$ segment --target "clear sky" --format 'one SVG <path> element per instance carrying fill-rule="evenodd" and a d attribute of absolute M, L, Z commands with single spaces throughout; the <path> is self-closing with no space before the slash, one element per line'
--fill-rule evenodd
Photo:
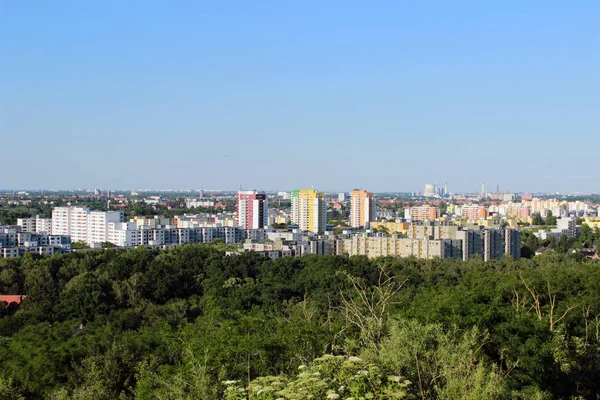
<path fill-rule="evenodd" d="M 313 186 L 320 190 L 423 191 L 423 184 L 448 181 L 451 191 L 478 191 L 483 180 L 488 187 L 519 191 L 600 191 L 600 1 L 353 1 L 76 1 L 0 1 L 0 189 L 39 188 L 198 188 L 286 190 Z"/>

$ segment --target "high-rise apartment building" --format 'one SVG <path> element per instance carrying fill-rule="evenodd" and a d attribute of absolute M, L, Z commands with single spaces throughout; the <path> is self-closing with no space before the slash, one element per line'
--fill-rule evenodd
<path fill-rule="evenodd" d="M 483 246 L 484 242 L 483 237 L 483 230 L 481 226 L 476 229 L 463 230 L 456 232 L 455 238 L 462 241 L 463 260 L 467 260 L 475 255 L 479 255 L 483 257 Z"/>
<path fill-rule="evenodd" d="M 90 211 L 88 208 L 78 207 L 55 207 L 52 212 L 52 233 L 58 235 L 67 235 L 71 237 L 72 242 L 87 242 L 88 229 L 87 228 L 87 216 Z"/>
<path fill-rule="evenodd" d="M 361 227 L 369 227 L 370 222 L 375 221 L 376 215 L 376 202 L 373 194 L 361 189 L 352 190 L 351 199 L 351 203 L 350 218 L 351 226 L 356 228 Z"/>
<path fill-rule="evenodd" d="M 70 215 L 71 207 L 55 207 L 52 211 L 52 233 L 58 235 L 69 235 L 70 227 Z"/>
<path fill-rule="evenodd" d="M 87 238 L 86 242 L 91 245 L 98 244 L 109 241 L 109 223 L 118 223 L 123 222 L 124 217 L 122 212 L 112 211 L 105 212 L 101 211 L 90 211 L 87 216 Z"/>
<path fill-rule="evenodd" d="M 74 242 L 78 241 L 88 243 L 88 220 L 87 218 L 90 211 L 88 208 L 74 207 L 70 208 L 69 231 L 69 235 L 71 236 L 71 240 Z"/>
<path fill-rule="evenodd" d="M 505 243 L 504 241 L 505 231 L 498 229 L 486 229 L 482 231 L 483 233 L 483 257 L 484 261 L 489 261 L 495 259 L 500 259 L 505 253 Z"/>
<path fill-rule="evenodd" d="M 510 255 L 516 259 L 520 259 L 521 255 L 521 234 L 520 230 L 508 228 L 504 230 L 504 253 Z"/>
<path fill-rule="evenodd" d="M 294 190 L 292 193 L 292 222 L 298 225 L 299 228 L 304 231 L 308 231 L 316 233 L 323 232 L 326 230 L 326 206 L 323 193 L 320 193 L 314 190 Z"/>
<path fill-rule="evenodd" d="M 237 197 L 237 210 L 236 217 L 238 226 L 244 229 L 262 229 L 268 225 L 268 201 L 264 192 L 259 192 L 254 190 L 248 191 L 243 191 L 239 190 Z"/>
<path fill-rule="evenodd" d="M 91 246 L 108 241 L 108 224 L 111 222 L 123 222 L 124 216 L 123 212 L 115 211 L 104 212 L 102 211 L 91 211 L 87 208 L 77 207 L 55 207 L 52 213 L 52 232 L 56 235 L 65 235 L 70 236 L 72 242 L 84 242 Z"/>

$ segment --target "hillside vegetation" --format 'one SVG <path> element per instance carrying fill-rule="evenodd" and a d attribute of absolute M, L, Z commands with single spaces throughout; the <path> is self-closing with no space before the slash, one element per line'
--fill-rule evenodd
<path fill-rule="evenodd" d="M 320 256 L 269 260 L 252 253 L 230 256 L 211 245 L 187 245 L 164 251 L 146 249 L 87 251 L 49 257 L 0 260 L 0 294 L 27 294 L 21 306 L 0 307 L 0 399 L 325 399 L 515 399 L 550 399 L 597 398 L 600 391 L 600 263 L 554 253 L 517 261 L 509 258 L 487 263 L 477 259 L 469 261 Z"/>

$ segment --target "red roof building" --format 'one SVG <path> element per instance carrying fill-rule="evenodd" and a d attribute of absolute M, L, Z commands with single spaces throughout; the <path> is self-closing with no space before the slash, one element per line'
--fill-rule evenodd
<path fill-rule="evenodd" d="M 9 304 L 14 303 L 19 304 L 27 297 L 24 295 L 0 295 L 0 303 L 4 302 Z"/>

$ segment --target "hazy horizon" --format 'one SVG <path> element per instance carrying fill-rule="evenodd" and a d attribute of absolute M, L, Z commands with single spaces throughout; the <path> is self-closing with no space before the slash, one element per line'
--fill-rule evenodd
<path fill-rule="evenodd" d="M 239 189 L 221 188 L 192 188 L 115 188 L 64 188 L 56 189 L 34 188 L 18 188 L 16 189 L 0 189 L 1 193 L 20 192 L 70 192 L 74 193 L 85 192 L 90 192 L 96 189 L 100 190 L 105 194 L 110 191 L 113 192 L 126 192 L 135 191 L 144 193 L 161 192 L 186 193 L 190 193 L 190 195 L 197 195 L 200 189 L 207 193 L 221 192 L 234 193 Z M 540 192 L 512 191 L 506 190 L 507 193 L 516 194 L 564 195 L 575 196 L 585 195 L 600 196 L 600 193 L 576 191 L 574 192 Z M 291 192 L 292 190 L 307 189 L 311 187 L 299 187 L 292 189 L 275 189 L 253 188 L 243 188 L 243 190 L 256 190 L 269 193 L 282 192 Z M 368 190 L 377 194 L 405 194 L 422 193 L 423 191 L 390 190 L 386 191 L 374 191 Z M 345 193 L 349 194 L 353 189 L 365 189 L 363 188 L 358 188 L 335 190 L 319 188 L 313 188 L 320 192 L 333 194 L 338 193 Z M 461 191 L 449 192 L 452 194 L 479 194 L 479 191 L 471 191 L 469 192 Z M 486 193 L 493 194 L 497 192 L 486 189 Z M 502 195 L 505 189 L 499 189 Z"/>

